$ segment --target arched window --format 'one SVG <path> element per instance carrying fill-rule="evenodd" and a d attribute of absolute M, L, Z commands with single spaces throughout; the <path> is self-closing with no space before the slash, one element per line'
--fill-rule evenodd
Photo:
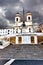
<path fill-rule="evenodd" d="M 16 21 L 18 21 L 18 18 L 16 18 Z"/>
<path fill-rule="evenodd" d="M 22 25 L 24 28 L 26 26 L 24 21 Z"/>
<path fill-rule="evenodd" d="M 31 32 L 31 28 L 29 28 L 29 32 Z"/>
<path fill-rule="evenodd" d="M 30 20 L 30 17 L 28 17 L 28 20 Z"/>
<path fill-rule="evenodd" d="M 10 31 L 11 30 L 8 30 L 8 35 Z"/>
<path fill-rule="evenodd" d="M 16 30 L 16 33 L 18 33 L 18 27 Z"/>

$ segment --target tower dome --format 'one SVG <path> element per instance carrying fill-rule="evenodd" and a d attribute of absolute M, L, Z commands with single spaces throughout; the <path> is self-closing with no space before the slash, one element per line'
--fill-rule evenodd
<path fill-rule="evenodd" d="M 20 22 L 21 20 L 21 15 L 18 13 L 16 13 L 15 20 L 15 22 Z"/>

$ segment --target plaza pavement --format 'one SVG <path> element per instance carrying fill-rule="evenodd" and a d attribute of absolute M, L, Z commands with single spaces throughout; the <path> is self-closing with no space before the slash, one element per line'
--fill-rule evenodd
<path fill-rule="evenodd" d="M 26 45 L 10 45 L 7 47 L 1 50 L 0 51 L 0 59 L 6 58 L 7 59 L 19 59 L 17 60 L 21 59 L 34 60 L 43 60 L 43 45 L 30 45 L 26 44 L 28 45 L 24 44 Z"/>

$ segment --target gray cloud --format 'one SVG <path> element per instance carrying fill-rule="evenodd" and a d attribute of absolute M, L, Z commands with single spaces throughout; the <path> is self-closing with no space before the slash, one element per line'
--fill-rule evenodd
<path fill-rule="evenodd" d="M 3 6 L 15 4 L 18 2 L 20 1 L 18 0 L 3 0 L 5 1 L 1 0 L 0 1 L 0 6 Z"/>
<path fill-rule="evenodd" d="M 6 11 L 3 16 L 2 12 L 1 14 L 0 12 L 0 28 L 3 27 L 1 28 L 9 26 L 8 25 L 7 21 L 8 19 L 9 23 L 14 23 L 14 19 L 15 15 L 16 12 L 20 12 L 21 13 L 23 8 L 23 6 L 26 11 L 31 11 L 33 15 L 33 22 L 39 22 L 40 24 L 40 20 L 42 24 L 43 20 L 43 0 L 3 0 L 5 1 L 1 0 L 0 1 L 0 7 L 1 7 L 3 11 L 1 12 Z M 5 16 L 4 17 L 4 15 L 5 15 Z"/>

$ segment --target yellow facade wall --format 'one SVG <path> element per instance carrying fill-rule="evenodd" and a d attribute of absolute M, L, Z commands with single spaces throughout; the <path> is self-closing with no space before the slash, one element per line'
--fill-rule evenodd
<path fill-rule="evenodd" d="M 43 36 L 37 36 L 38 42 L 39 43 L 43 41 Z"/>
<path fill-rule="evenodd" d="M 10 43 L 12 44 L 16 44 L 16 37 L 10 37 Z"/>

